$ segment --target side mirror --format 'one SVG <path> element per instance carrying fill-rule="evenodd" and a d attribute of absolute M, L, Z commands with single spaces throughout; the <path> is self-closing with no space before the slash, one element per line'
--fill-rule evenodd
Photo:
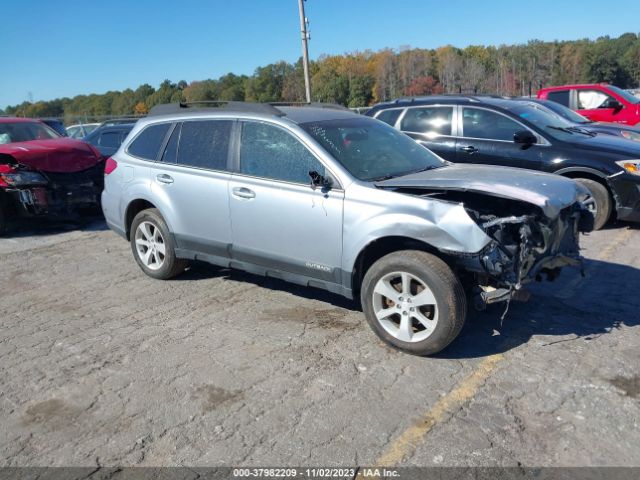
<path fill-rule="evenodd" d="M 324 189 L 330 189 L 334 183 L 330 177 L 325 177 L 314 170 L 308 172 L 311 179 L 311 184 L 312 188 L 320 187 Z"/>
<path fill-rule="evenodd" d="M 515 132 L 513 137 L 515 143 L 525 145 L 531 145 L 537 143 L 537 137 L 531 132 L 527 130 L 523 130 Z"/>
<path fill-rule="evenodd" d="M 615 100 L 611 100 L 608 105 L 608 108 L 612 108 L 613 110 L 617 112 L 623 109 L 624 107 L 619 101 Z"/>

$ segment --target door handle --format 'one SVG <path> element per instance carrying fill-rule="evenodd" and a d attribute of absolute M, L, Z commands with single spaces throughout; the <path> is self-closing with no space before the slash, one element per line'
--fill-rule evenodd
<path fill-rule="evenodd" d="M 247 199 L 251 199 L 256 197 L 255 192 L 245 187 L 237 187 L 232 190 L 234 196 L 241 198 Z"/>
<path fill-rule="evenodd" d="M 459 149 L 467 153 L 472 154 L 478 152 L 478 150 L 476 147 L 472 146 L 464 146 L 466 147 L 462 147 Z"/>
<path fill-rule="evenodd" d="M 174 180 L 170 175 L 166 174 L 158 174 L 156 177 L 156 178 L 159 183 L 167 184 L 171 184 L 175 181 Z"/>

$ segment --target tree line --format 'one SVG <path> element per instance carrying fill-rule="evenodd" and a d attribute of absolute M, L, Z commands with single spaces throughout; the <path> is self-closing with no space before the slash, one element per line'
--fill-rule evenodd
<path fill-rule="evenodd" d="M 561 84 L 607 82 L 623 88 L 640 86 L 640 35 L 628 32 L 617 38 L 603 37 L 594 40 L 558 41 L 548 42 L 533 40 L 525 44 L 493 46 L 469 46 L 463 49 L 449 45 L 434 49 L 409 48 L 385 49 L 374 52 L 369 50 L 341 55 L 323 55 L 310 64 L 313 101 L 338 103 L 350 107 L 361 107 L 403 96 L 412 96 L 445 93 L 480 93 L 514 96 L 534 94 L 541 87 Z M 304 102 L 304 84 L 302 60 L 292 63 L 281 61 L 257 68 L 251 76 L 229 73 L 219 78 L 190 82 L 164 80 L 157 89 L 147 84 L 132 89 L 19 104 L 5 108 L 5 114 L 33 117 L 96 118 L 107 116 L 144 115 L 155 105 L 168 102 L 224 100 L 271 102 Z"/>

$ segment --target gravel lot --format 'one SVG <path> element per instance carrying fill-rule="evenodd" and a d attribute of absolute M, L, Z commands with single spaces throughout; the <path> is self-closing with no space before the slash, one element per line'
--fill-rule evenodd
<path fill-rule="evenodd" d="M 640 229 L 621 224 L 583 238 L 587 278 L 568 271 L 555 283 L 535 285 L 529 304 L 512 304 L 504 324 L 500 325 L 501 306 L 471 316 L 459 340 L 437 358 L 417 358 L 388 349 L 376 338 L 352 303 L 330 294 L 197 263 L 181 278 L 166 283 L 145 277 L 134 262 L 128 244 L 97 221 L 74 231 L 54 225 L 0 240 L 0 454 L 2 466 L 231 465 L 369 465 L 373 464 L 487 466 L 605 465 L 640 466 L 640 295 Z"/>

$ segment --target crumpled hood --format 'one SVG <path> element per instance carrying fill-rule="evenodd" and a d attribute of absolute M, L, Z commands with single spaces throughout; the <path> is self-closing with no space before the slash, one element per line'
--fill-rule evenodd
<path fill-rule="evenodd" d="M 42 172 L 59 173 L 73 173 L 82 171 L 92 167 L 102 161 L 102 156 L 97 154 L 87 143 L 78 140 L 67 138 L 55 138 L 57 139 L 37 140 L 11 143 L 0 145 L 0 154 L 6 154 L 12 156 L 17 163 L 29 166 Z"/>
<path fill-rule="evenodd" d="M 480 165 L 474 164 L 452 164 L 452 165 L 378 182 L 374 185 L 384 188 L 407 188 L 414 189 L 467 191 L 526 202 L 540 207 L 548 218 L 556 218 L 561 210 L 584 198 L 587 191 L 573 180 L 557 175 L 516 168 Z"/>

